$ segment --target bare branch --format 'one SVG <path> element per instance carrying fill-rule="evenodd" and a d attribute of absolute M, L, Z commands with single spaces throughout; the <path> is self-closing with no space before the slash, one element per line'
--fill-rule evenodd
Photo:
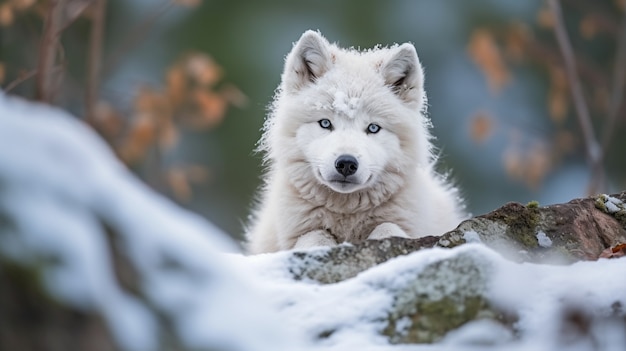
<path fill-rule="evenodd" d="M 37 71 L 38 70 L 34 69 L 32 70 L 24 73 L 20 73 L 18 77 L 11 82 L 7 84 L 5 88 L 3 90 L 7 93 L 11 91 L 19 85 L 25 81 L 29 80 L 37 75 Z"/>
<path fill-rule="evenodd" d="M 102 72 L 105 76 L 107 73 L 112 71 L 126 53 L 132 50 L 147 34 L 157 20 L 168 11 L 171 7 L 175 5 L 178 0 L 169 0 L 157 5 L 136 27 L 129 31 L 125 41 L 107 57 Z"/>
<path fill-rule="evenodd" d="M 592 173 L 588 189 L 588 193 L 593 194 L 598 193 L 604 186 L 604 169 L 602 163 L 602 149 L 594 134 L 594 130 L 586 101 L 583 92 L 582 86 L 578 75 L 575 57 L 568 34 L 566 30 L 560 5 L 559 0 L 547 0 L 549 6 L 554 18 L 554 32 L 564 61 L 567 78 L 570 83 L 570 90 L 576 113 L 583 135 L 586 151 L 587 161 Z"/>
<path fill-rule="evenodd" d="M 617 47 L 613 77 L 612 88 L 612 92 L 610 100 L 607 123 L 605 124 L 602 136 L 602 155 L 605 156 L 610 146 L 614 133 L 617 120 L 624 96 L 624 85 L 626 81 L 626 16 L 624 16 L 621 26 L 621 30 L 617 36 Z"/>
<path fill-rule="evenodd" d="M 86 118 L 91 121 L 95 116 L 94 115 L 99 93 L 100 75 L 102 60 L 102 52 L 104 33 L 106 6 L 106 0 L 96 0 L 93 4 L 93 15 L 89 51 L 89 55 L 87 71 L 88 72 L 86 86 L 85 102 Z"/>
<path fill-rule="evenodd" d="M 44 24 L 42 37 L 40 45 L 39 60 L 37 71 L 36 94 L 36 99 L 48 103 L 52 102 L 53 98 L 52 89 L 53 91 L 55 58 L 59 42 L 60 28 L 64 10 L 65 0 L 50 0 L 50 7 L 45 19 Z"/>
<path fill-rule="evenodd" d="M 85 0 L 81 1 L 71 1 L 72 4 L 76 4 L 74 7 L 73 5 L 71 13 L 67 13 L 71 11 L 66 11 L 66 17 L 63 25 L 59 28 L 59 32 L 62 33 L 82 16 L 85 11 L 91 6 L 93 2 L 96 2 L 96 0 Z"/>

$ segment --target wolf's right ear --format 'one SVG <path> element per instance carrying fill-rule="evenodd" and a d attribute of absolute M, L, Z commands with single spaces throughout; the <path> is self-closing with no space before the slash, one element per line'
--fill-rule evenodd
<path fill-rule="evenodd" d="M 331 56 L 328 49 L 330 45 L 328 42 L 319 32 L 308 30 L 301 37 L 287 57 L 283 74 L 283 81 L 285 90 L 289 93 L 295 92 L 319 78 L 329 70 L 331 65 Z"/>

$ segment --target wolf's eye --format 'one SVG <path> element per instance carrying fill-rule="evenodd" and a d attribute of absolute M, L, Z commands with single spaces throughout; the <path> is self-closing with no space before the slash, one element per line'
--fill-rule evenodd
<path fill-rule="evenodd" d="M 328 119 L 320 119 L 322 120 L 318 121 L 319 125 L 323 128 L 326 129 L 330 129 L 332 128 L 332 124 L 330 120 Z"/>
<path fill-rule="evenodd" d="M 381 129 L 381 127 L 379 125 L 372 123 L 370 124 L 369 124 L 367 128 L 367 132 L 373 134 L 378 133 Z"/>

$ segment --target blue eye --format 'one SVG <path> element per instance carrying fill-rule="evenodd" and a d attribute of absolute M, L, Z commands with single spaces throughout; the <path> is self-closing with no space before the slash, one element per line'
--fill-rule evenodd
<path fill-rule="evenodd" d="M 381 127 L 379 125 L 371 123 L 372 124 L 369 124 L 367 128 L 367 132 L 373 134 L 378 133 L 381 129 Z"/>
<path fill-rule="evenodd" d="M 332 124 L 330 120 L 328 119 L 320 119 L 322 120 L 318 121 L 319 125 L 323 128 L 326 129 L 330 129 L 332 128 Z"/>

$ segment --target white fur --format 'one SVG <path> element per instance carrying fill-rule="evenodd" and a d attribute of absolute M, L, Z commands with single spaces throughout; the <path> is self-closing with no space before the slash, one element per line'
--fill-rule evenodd
<path fill-rule="evenodd" d="M 457 191 L 433 170 L 434 162 L 428 119 L 424 115 L 426 102 L 422 68 L 413 45 L 405 44 L 365 51 L 345 50 L 327 42 L 318 32 L 306 31 L 286 58 L 285 69 L 258 148 L 265 153 L 268 168 L 259 203 L 247 233 L 249 253 L 260 253 L 297 248 L 304 248 L 395 236 L 416 237 L 441 234 L 454 228 L 465 216 Z M 340 155 L 350 155 L 358 161 L 356 173 L 343 177 L 336 168 L 335 164 Z M 330 120 L 333 129 L 322 128 L 319 122 L 322 118 Z M 368 127 L 372 123 L 382 127 L 378 133 L 367 133 Z"/>

